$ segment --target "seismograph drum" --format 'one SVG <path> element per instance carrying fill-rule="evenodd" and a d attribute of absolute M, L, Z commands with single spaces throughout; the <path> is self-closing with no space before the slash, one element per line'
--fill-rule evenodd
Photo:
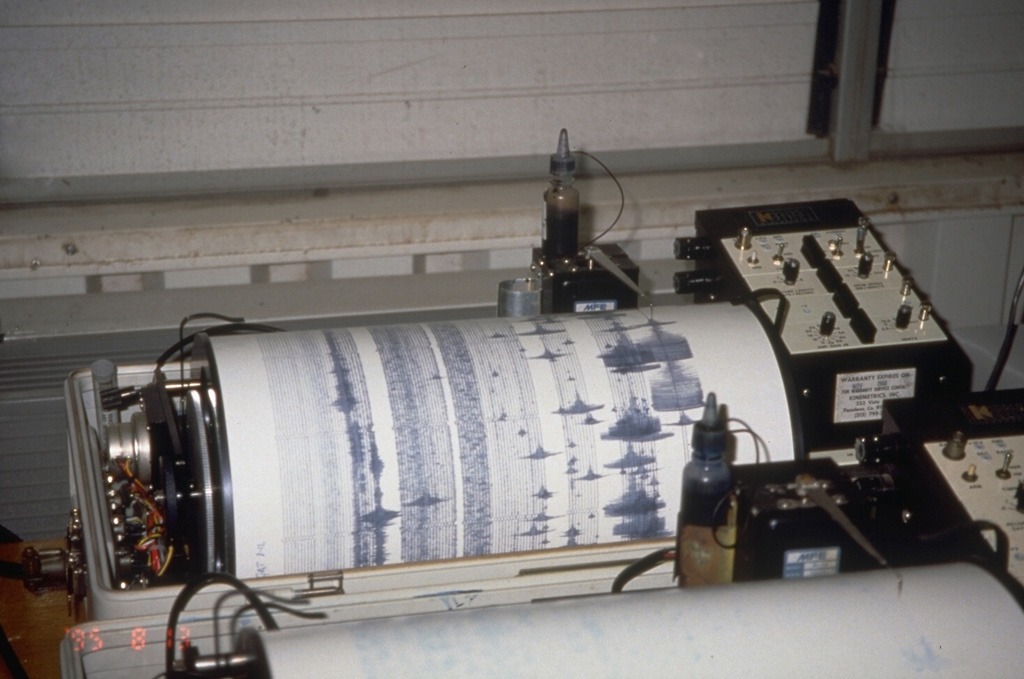
<path fill-rule="evenodd" d="M 318 675 L 326 667 L 344 666 L 345 677 L 362 678 L 421 676 L 561 679 L 568 676 L 595 679 L 642 676 L 648 679 L 685 676 L 689 679 L 822 676 L 824 666 L 830 678 L 924 676 L 947 679 L 1015 676 L 1024 660 L 1020 639 L 1024 631 L 1024 614 L 1005 588 L 981 568 L 966 563 L 903 569 L 898 576 L 887 569 L 828 577 L 766 581 L 690 589 L 668 589 L 472 610 L 456 615 L 446 613 L 273 631 L 250 629 L 243 632 L 239 652 L 256 657 L 255 678 L 295 679 Z"/>
<path fill-rule="evenodd" d="M 201 366 L 211 403 L 197 448 L 210 458 L 202 466 L 209 478 L 205 517 L 216 525 L 207 536 L 217 563 L 243 578 L 671 537 L 679 504 L 682 467 L 689 458 L 690 427 L 710 391 L 729 411 L 761 436 L 765 447 L 746 434 L 735 435 L 733 455 L 737 463 L 793 458 L 794 442 L 789 403 L 776 357 L 760 320 L 744 307 L 704 305 L 656 308 L 653 320 L 636 310 L 611 314 L 461 321 L 212 338 L 198 344 L 193 365 Z"/>

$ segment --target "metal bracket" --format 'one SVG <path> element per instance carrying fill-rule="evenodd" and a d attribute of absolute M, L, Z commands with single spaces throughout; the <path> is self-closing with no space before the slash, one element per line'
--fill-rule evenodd
<path fill-rule="evenodd" d="M 83 527 L 79 511 L 76 507 L 71 511 L 66 533 L 64 549 L 47 549 L 40 551 L 31 546 L 25 548 L 21 555 L 23 583 L 27 590 L 34 593 L 64 589 L 67 593 L 68 615 L 77 614 L 78 605 L 87 594 L 87 570 L 84 556 Z"/>
<path fill-rule="evenodd" d="M 321 571 L 307 574 L 308 589 L 295 590 L 296 595 L 303 598 L 341 594 L 345 593 L 343 588 L 344 572 L 340 570 Z"/>
<path fill-rule="evenodd" d="M 653 317 L 653 311 L 654 303 L 650 296 L 645 293 L 620 267 L 598 247 L 593 245 L 589 245 L 583 248 L 582 253 L 587 259 L 594 261 L 611 273 L 631 290 L 637 293 L 639 298 L 646 300 L 651 310 L 651 317 Z"/>
<path fill-rule="evenodd" d="M 824 511 L 843 528 L 848 535 L 882 566 L 887 566 L 888 562 L 884 557 L 871 543 L 868 539 L 846 515 L 827 491 L 827 481 L 822 481 L 806 474 L 801 474 L 796 478 L 795 489 L 798 495 L 805 496 Z"/>

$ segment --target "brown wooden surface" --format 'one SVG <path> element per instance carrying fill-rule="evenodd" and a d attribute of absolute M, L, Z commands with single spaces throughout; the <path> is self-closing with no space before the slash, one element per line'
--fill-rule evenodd
<path fill-rule="evenodd" d="M 0 622 L 30 679 L 44 679 L 60 677 L 58 646 L 67 628 L 75 622 L 67 614 L 67 598 L 64 591 L 53 591 L 36 595 L 27 591 L 19 580 L 0 578 Z M 63 547 L 63 539 L 4 544 L 0 545 L 0 560 L 20 562 L 22 549 L 30 544 L 40 550 Z M 0 661 L 0 678 L 8 679 L 12 676 L 6 666 Z"/>

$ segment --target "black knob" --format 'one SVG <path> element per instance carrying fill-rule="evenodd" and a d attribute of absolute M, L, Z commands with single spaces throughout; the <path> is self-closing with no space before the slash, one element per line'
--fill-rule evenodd
<path fill-rule="evenodd" d="M 721 281 L 721 277 L 713 267 L 712 267 L 674 273 L 673 280 L 675 292 L 679 294 L 709 294 L 715 292 Z"/>
<path fill-rule="evenodd" d="M 714 255 L 714 244 L 710 238 L 702 237 L 684 237 L 675 239 L 673 248 L 675 258 L 683 260 L 706 260 L 711 259 Z"/>
<path fill-rule="evenodd" d="M 895 326 L 899 329 L 906 329 L 909 325 L 913 309 L 911 305 L 905 304 L 901 304 L 897 311 L 895 319 Z"/>
<path fill-rule="evenodd" d="M 794 285 L 797 281 L 800 270 L 800 264 L 798 260 L 794 258 L 789 258 L 783 263 L 782 271 L 784 280 L 787 285 Z"/>
<path fill-rule="evenodd" d="M 830 311 L 823 312 L 820 322 L 819 331 L 822 336 L 830 336 L 834 330 L 836 321 L 836 314 Z"/>
<path fill-rule="evenodd" d="M 854 449 L 857 460 L 864 464 L 873 465 L 898 462 L 908 454 L 906 443 L 901 435 L 896 433 L 890 433 L 868 437 L 858 437 L 854 443 Z"/>
<path fill-rule="evenodd" d="M 868 278 L 871 272 L 873 263 L 873 256 L 869 253 L 864 253 L 859 259 L 857 272 L 859 278 Z"/>

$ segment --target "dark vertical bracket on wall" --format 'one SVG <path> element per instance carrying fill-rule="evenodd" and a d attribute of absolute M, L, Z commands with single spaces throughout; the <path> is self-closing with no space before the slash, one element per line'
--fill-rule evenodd
<path fill-rule="evenodd" d="M 820 0 L 807 124 L 807 132 L 817 137 L 831 139 L 833 159 L 839 161 L 862 160 L 867 158 L 871 131 L 878 123 L 887 70 L 896 0 Z"/>
<path fill-rule="evenodd" d="M 840 8 L 840 0 L 819 0 L 819 12 L 817 26 L 811 87 L 810 102 L 807 124 L 807 133 L 823 139 L 829 135 L 831 124 L 831 109 L 834 90 L 838 81 L 836 58 Z"/>
<path fill-rule="evenodd" d="M 896 0 L 882 0 L 882 23 L 880 31 L 872 117 L 872 128 L 876 127 L 879 121 L 885 82 L 888 72 L 889 51 L 892 37 Z"/>

